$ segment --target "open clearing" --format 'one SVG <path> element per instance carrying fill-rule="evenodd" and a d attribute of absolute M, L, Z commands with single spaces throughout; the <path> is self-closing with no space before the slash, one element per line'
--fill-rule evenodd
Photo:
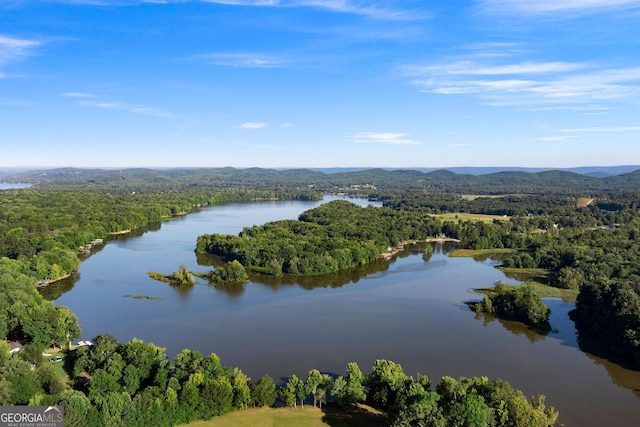
<path fill-rule="evenodd" d="M 494 220 L 507 221 L 512 217 L 507 216 L 493 215 L 480 214 L 464 213 L 446 213 L 442 214 L 437 214 L 432 216 L 455 221 L 457 222 L 469 220 L 474 221 L 489 222 L 493 222 Z"/>
<path fill-rule="evenodd" d="M 294 427 L 302 426 L 309 427 L 363 427 L 367 426 L 376 427 L 388 426 L 388 421 L 386 415 L 365 405 L 361 405 L 351 408 L 340 408 L 336 405 L 328 405 L 321 409 L 305 404 L 304 410 L 300 405 L 296 408 L 267 408 L 252 408 L 245 411 L 236 411 L 221 417 L 214 418 L 208 421 L 199 421 L 188 424 L 188 427 Z"/>

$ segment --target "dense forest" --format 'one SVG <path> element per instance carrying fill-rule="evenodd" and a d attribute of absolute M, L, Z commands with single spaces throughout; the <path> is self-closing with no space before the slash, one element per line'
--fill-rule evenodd
<path fill-rule="evenodd" d="M 443 172 L 386 171 L 374 170 L 326 175 L 319 172 L 224 169 L 212 174 L 207 170 L 156 171 L 152 180 L 149 170 L 101 171 L 55 171 L 31 182 L 42 183 L 26 189 L 0 191 L 0 336 L 6 340 L 0 342 L 0 404 L 65 404 L 69 425 L 170 425 L 213 416 L 252 405 L 270 405 L 276 397 L 287 405 L 301 400 L 334 401 L 344 404 L 364 401 L 387 412 L 392 425 L 553 425 L 556 415 L 541 399 L 529 401 L 503 381 L 480 378 L 444 379 L 432 390 L 427 377 L 407 377 L 394 362 L 380 361 L 367 376 L 350 364 L 344 377 L 332 378 L 313 371 L 306 380 L 291 378 L 279 387 L 267 376 L 253 383 L 238 369 L 223 367 L 215 355 L 205 357 L 189 350 L 169 362 L 160 347 L 135 341 L 122 345 L 109 336 L 96 337 L 95 345 L 67 350 L 63 366 L 43 363 L 42 352 L 47 347 L 66 347 L 71 340 L 81 336 L 77 318 L 69 309 L 44 300 L 36 288 L 75 271 L 88 247 L 111 234 L 144 229 L 167 218 L 188 213 L 210 204 L 252 200 L 319 199 L 324 191 L 351 191 L 384 201 L 384 208 L 361 208 L 346 202 L 333 202 L 302 214 L 297 221 L 278 221 L 244 229 L 239 236 L 206 235 L 197 241 L 197 250 L 212 252 L 272 275 L 306 275 L 348 270 L 355 265 L 378 263 L 380 254 L 405 242 L 443 235 L 460 240 L 460 247 L 472 249 L 512 249 L 503 259 L 503 267 L 519 269 L 545 269 L 549 286 L 579 290 L 573 317 L 579 334 L 596 335 L 612 349 L 640 364 L 640 195 L 629 191 L 637 188 L 637 173 L 604 178 L 563 173 L 520 174 L 509 190 L 512 173 L 472 177 Z M 534 320 L 539 321 L 545 310 L 525 287 L 521 292 L 491 301 L 490 309 L 496 314 L 510 316 L 496 305 L 516 307 L 524 300 L 535 302 Z M 219 268 L 218 280 L 238 276 L 236 263 L 231 269 Z M 494 221 L 466 219 L 463 214 L 495 214 Z M 8 341 L 22 342 L 22 351 L 10 357 Z"/>
<path fill-rule="evenodd" d="M 288 274 L 325 274 L 354 266 L 366 264 L 376 259 L 390 247 L 395 248 L 403 241 L 422 240 L 429 236 L 435 236 L 441 233 L 442 225 L 440 221 L 429 216 L 372 207 L 362 208 L 344 200 L 337 200 L 303 213 L 298 220 L 277 221 L 244 229 L 239 236 L 213 234 L 199 236 L 196 247 L 197 251 L 215 254 L 229 260 L 237 260 L 247 268 L 269 273 L 273 275 Z"/>

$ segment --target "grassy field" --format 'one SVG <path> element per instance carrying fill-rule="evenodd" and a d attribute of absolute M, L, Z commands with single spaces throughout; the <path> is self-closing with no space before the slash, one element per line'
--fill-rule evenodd
<path fill-rule="evenodd" d="M 464 194 L 460 197 L 465 200 L 474 200 L 478 198 L 501 198 L 513 196 L 522 196 L 521 194 L 517 194 L 513 193 L 515 194 L 510 194 L 490 195 L 486 195 L 468 194 Z"/>
<path fill-rule="evenodd" d="M 188 424 L 189 427 L 313 427 L 331 426 L 329 427 L 363 427 L 367 426 L 380 427 L 388 425 L 387 416 L 365 405 L 360 405 L 351 409 L 342 409 L 335 405 L 327 405 L 323 410 L 307 405 L 303 409 L 299 406 L 295 408 L 254 408 L 244 411 L 236 411 L 227 415 L 206 421 L 199 421 Z"/>
<path fill-rule="evenodd" d="M 579 198 L 576 203 L 577 207 L 585 207 L 589 205 L 593 202 L 594 199 L 590 198 Z"/>
<path fill-rule="evenodd" d="M 511 217 L 507 216 L 493 215 L 480 214 L 464 213 L 446 213 L 442 214 L 437 214 L 432 216 L 442 218 L 448 220 L 452 220 L 456 222 L 460 221 L 464 221 L 471 220 L 469 221 L 492 222 L 495 220 L 506 221 L 510 220 Z"/>
<path fill-rule="evenodd" d="M 488 256 L 496 254 L 500 254 L 515 253 L 519 250 L 515 249 L 483 249 L 479 250 L 467 249 L 458 249 L 448 254 L 451 257 L 473 257 Z"/>
<path fill-rule="evenodd" d="M 565 301 L 575 301 L 579 292 L 579 289 L 562 289 L 553 287 L 534 281 L 530 281 L 525 283 L 534 288 L 540 298 L 559 298 Z M 480 289 L 474 289 L 475 291 L 483 294 L 492 295 L 494 292 L 494 288 L 482 288 Z M 514 288 L 517 286 L 508 285 L 504 285 L 508 288 Z"/>

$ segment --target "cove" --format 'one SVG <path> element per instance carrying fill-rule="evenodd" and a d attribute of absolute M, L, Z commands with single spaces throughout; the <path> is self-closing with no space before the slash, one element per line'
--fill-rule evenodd
<path fill-rule="evenodd" d="M 197 236 L 204 233 L 238 233 L 244 227 L 279 219 L 293 219 L 320 202 L 262 202 L 208 207 L 130 235 L 114 236 L 82 262 L 77 275 L 47 288 L 42 292 L 77 313 L 86 339 L 108 332 L 123 342 L 136 337 L 166 348 L 170 358 L 186 347 L 207 354 L 215 352 L 226 365 L 237 366 L 255 380 L 267 373 L 279 382 L 292 374 L 304 377 L 312 367 L 328 373 L 342 374 L 347 362 L 355 361 L 367 373 L 375 359 L 387 358 L 401 364 L 406 374 L 426 373 L 436 384 L 442 376 L 485 376 L 505 379 L 528 396 L 545 393 L 548 403 L 560 410 L 560 422 L 570 426 L 633 426 L 640 417 L 640 373 L 608 361 L 594 346 L 577 339 L 575 328 L 567 314 L 575 305 L 557 300 L 545 300 L 551 309 L 552 332 L 543 337 L 518 323 L 477 316 L 463 302 L 481 298 L 470 289 L 486 287 L 498 280 L 516 284 L 494 268 L 496 261 L 447 257 L 450 247 L 437 245 L 430 259 L 423 260 L 420 246 L 410 247 L 391 262 L 373 263 L 364 269 L 325 276 L 301 278 L 275 278 L 257 275 L 242 289 L 222 290 L 199 281 L 191 290 L 181 291 L 147 277 L 147 271 L 171 273 L 184 263 L 191 271 L 206 271 L 218 261 L 212 257 L 196 257 L 194 249 Z"/>

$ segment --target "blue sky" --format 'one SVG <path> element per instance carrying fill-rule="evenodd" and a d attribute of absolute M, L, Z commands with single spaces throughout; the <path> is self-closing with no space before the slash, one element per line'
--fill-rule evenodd
<path fill-rule="evenodd" d="M 351 0 L 147 0 L 0 0 L 0 166 L 155 167 L 165 166 L 248 167 L 422 167 L 487 166 L 561 167 L 640 164 L 640 0 L 474 0 L 446 1 L 408 0 L 365 1 Z"/>

